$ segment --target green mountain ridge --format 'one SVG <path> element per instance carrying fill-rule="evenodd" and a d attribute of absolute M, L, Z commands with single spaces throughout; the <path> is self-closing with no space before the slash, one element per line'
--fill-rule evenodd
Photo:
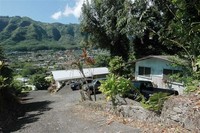
<path fill-rule="evenodd" d="M 25 17 L 21 17 L 17 16 L 13 17 L 4 16 L 0 16 L 0 45 L 6 50 L 30 51 L 34 50 L 53 49 L 61 49 L 76 48 L 80 47 L 80 43 L 83 37 L 83 36 L 80 31 L 80 28 L 78 24 L 72 24 L 50 23 L 45 23 L 37 21 L 32 20 L 31 18 Z"/>

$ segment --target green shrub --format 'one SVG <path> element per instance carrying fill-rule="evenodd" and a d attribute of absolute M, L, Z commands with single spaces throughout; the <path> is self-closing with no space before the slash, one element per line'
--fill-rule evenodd
<path fill-rule="evenodd" d="M 186 85 L 186 89 L 184 91 L 187 93 L 194 92 L 198 89 L 199 81 L 200 80 L 196 80 L 188 79 L 185 85 Z"/>
<path fill-rule="evenodd" d="M 108 67 L 109 61 L 110 61 L 110 57 L 111 56 L 107 55 L 100 54 L 96 56 L 95 59 L 95 66 L 100 67 Z"/>
<path fill-rule="evenodd" d="M 133 68 L 132 64 L 128 63 L 125 62 L 122 58 L 123 57 L 116 56 L 114 57 L 111 59 L 110 58 L 109 65 L 109 71 L 114 74 L 120 76 L 122 76 L 128 78 L 132 78 L 133 76 L 134 71 Z"/>
<path fill-rule="evenodd" d="M 45 75 L 41 74 L 34 74 L 31 78 L 31 83 L 36 86 L 37 89 L 40 90 L 45 90 L 50 86 L 50 82 L 49 82 L 45 79 Z"/>
<path fill-rule="evenodd" d="M 20 94 L 22 91 L 23 85 L 24 84 L 19 81 L 15 80 L 13 80 L 12 83 L 12 88 L 16 89 L 15 90 L 15 93 L 18 94 Z"/>
<path fill-rule="evenodd" d="M 27 86 L 23 86 L 25 87 L 22 87 L 22 91 L 24 92 L 28 92 L 32 90 L 32 88 Z"/>
<path fill-rule="evenodd" d="M 154 111 L 158 113 L 160 113 L 162 109 L 163 105 L 166 99 L 167 101 L 168 97 L 168 93 L 158 92 L 160 93 L 155 93 L 150 97 L 148 101 L 144 101 L 143 99 L 142 103 L 143 107 L 148 109 L 152 111 Z"/>
<path fill-rule="evenodd" d="M 123 69 L 125 65 L 125 63 L 122 58 L 123 57 L 116 56 L 112 58 L 109 63 L 109 71 L 114 74 L 117 75 L 121 75 L 119 76 L 123 75 Z"/>
<path fill-rule="evenodd" d="M 125 77 L 120 77 L 113 74 L 109 74 L 111 75 L 107 76 L 107 80 L 106 81 L 102 81 L 102 83 L 100 87 L 100 91 L 104 94 L 106 95 L 107 100 L 111 100 L 114 107 L 116 106 L 119 100 L 117 99 L 117 95 L 122 96 L 126 94 L 133 86 L 130 80 L 123 78 Z"/>

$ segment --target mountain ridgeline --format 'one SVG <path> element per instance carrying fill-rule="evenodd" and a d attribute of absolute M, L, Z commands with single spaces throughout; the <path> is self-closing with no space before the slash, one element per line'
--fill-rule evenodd
<path fill-rule="evenodd" d="M 80 47 L 80 43 L 83 37 L 83 36 L 80 31 L 80 28 L 78 24 L 71 24 L 51 23 L 53 24 L 35 21 L 27 17 L 22 17 L 16 16 L 14 17 L 0 16 L 0 44 L 5 50 L 12 51 L 29 51 L 40 50 L 55 49 L 59 50 L 64 49 L 76 48 Z"/>

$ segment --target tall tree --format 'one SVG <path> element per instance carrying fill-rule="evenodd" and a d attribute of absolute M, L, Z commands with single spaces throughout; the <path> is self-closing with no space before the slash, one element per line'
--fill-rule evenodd
<path fill-rule="evenodd" d="M 120 32 L 126 33 L 133 42 L 133 47 L 135 52 L 136 58 L 137 58 L 149 55 L 173 54 L 175 54 L 180 48 L 174 45 L 171 46 L 164 44 L 159 35 L 153 33 L 152 30 L 156 32 L 158 32 L 166 25 L 165 21 L 166 22 L 165 18 L 163 18 L 163 12 L 164 12 L 168 11 L 159 7 L 162 3 L 159 1 L 145 0 L 127 0 L 125 3 L 124 10 L 121 10 L 121 14 L 122 14 L 119 20 L 117 25 L 120 27 L 123 26 L 124 28 Z M 170 13 L 169 16 L 171 15 Z"/>
<path fill-rule="evenodd" d="M 138 54 L 137 49 L 142 49 L 146 54 L 150 54 L 145 52 L 148 48 L 152 52 L 153 49 L 158 50 L 157 52 L 172 54 L 176 53 L 181 56 L 183 55 L 189 59 L 190 65 L 193 70 L 196 70 L 196 64 L 198 57 L 200 53 L 200 40 L 199 36 L 200 26 L 200 1 L 196 0 L 188 1 L 190 0 L 162 0 L 158 1 L 150 0 L 134 0 L 134 2 L 129 1 L 124 11 L 126 15 L 121 23 L 126 23 L 126 28 L 125 32 L 134 37 L 135 47 L 136 54 Z"/>
<path fill-rule="evenodd" d="M 89 33 L 91 40 L 97 45 L 102 48 L 104 48 L 110 50 L 111 56 L 122 56 L 124 60 L 127 60 L 128 58 L 129 44 L 129 40 L 126 34 L 121 32 L 120 33 L 121 28 L 118 28 L 117 24 L 121 15 L 119 11 L 124 9 L 124 4 L 125 0 L 115 1 L 117 0 L 91 0 L 91 2 L 85 1 L 87 2 L 83 4 L 82 11 L 81 24 L 83 33 L 84 32 Z"/>
<path fill-rule="evenodd" d="M 165 4 L 167 5 L 165 5 L 171 13 L 172 15 L 173 13 L 173 17 L 169 22 L 169 24 L 164 30 L 168 32 L 162 32 L 161 36 L 165 36 L 162 38 L 164 39 L 169 43 L 175 44 L 176 45 L 183 49 L 183 52 L 179 55 L 187 55 L 185 56 L 181 56 L 187 58 L 193 71 L 197 71 L 196 64 L 200 54 L 200 1 L 198 0 L 170 0 L 170 4 L 170 5 Z M 173 5 L 174 9 L 170 6 L 171 5 Z"/>

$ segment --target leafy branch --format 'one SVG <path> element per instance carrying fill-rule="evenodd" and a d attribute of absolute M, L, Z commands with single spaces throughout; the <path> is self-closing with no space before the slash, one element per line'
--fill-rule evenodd
<path fill-rule="evenodd" d="M 165 37 L 161 35 L 154 30 L 148 27 L 146 28 L 148 29 L 155 34 L 161 38 L 170 42 L 171 42 L 176 45 L 180 47 L 185 51 L 189 58 L 192 64 L 192 67 L 194 65 L 194 61 L 191 54 L 189 52 L 184 46 L 184 45 L 177 41 L 169 38 L 167 37 Z"/>

